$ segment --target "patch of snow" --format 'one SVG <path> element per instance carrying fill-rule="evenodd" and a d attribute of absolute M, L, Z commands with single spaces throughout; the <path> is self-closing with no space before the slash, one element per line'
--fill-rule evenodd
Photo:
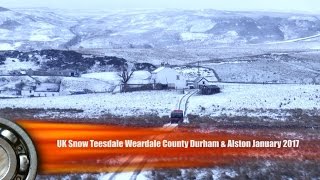
<path fill-rule="evenodd" d="M 231 178 L 234 178 L 239 175 L 234 171 L 228 171 L 224 173 Z"/>
<path fill-rule="evenodd" d="M 122 173 L 117 173 L 114 177 L 113 179 L 115 180 L 119 180 L 130 179 L 134 172 L 120 172 Z M 98 176 L 98 180 L 109 180 L 113 174 L 111 173 L 107 173 L 109 174 L 101 175 L 99 178 Z"/>
<path fill-rule="evenodd" d="M 160 67 L 153 71 L 153 73 L 157 73 L 165 69 L 165 67 L 163 66 L 161 67 Z"/>
<path fill-rule="evenodd" d="M 320 106 L 320 96 L 318 96 L 320 89 L 320 85 L 296 85 L 284 84 L 280 85 L 270 84 L 233 84 L 217 83 L 222 92 L 218 94 L 206 96 L 194 96 L 190 98 L 189 109 L 188 111 L 193 114 L 198 114 L 201 116 L 218 116 L 223 114 L 230 115 L 245 115 L 252 116 L 254 115 L 246 112 L 240 112 L 244 109 L 251 110 L 263 109 L 261 110 L 274 109 L 278 110 L 287 109 L 294 109 L 298 108 L 311 110 Z M 258 112 L 260 116 L 266 115 L 269 116 L 271 114 Z"/>
<path fill-rule="evenodd" d="M 305 21 L 318 21 L 318 19 L 316 17 L 312 16 L 290 16 L 292 17 L 288 18 L 288 20 L 292 20 Z"/>
<path fill-rule="evenodd" d="M 235 31 L 229 31 L 225 34 L 227 34 L 231 36 L 235 36 L 233 37 L 238 36 L 238 33 Z"/>
<path fill-rule="evenodd" d="M 120 172 L 122 173 L 117 173 L 113 178 L 113 180 L 122 180 L 127 179 L 127 180 L 131 179 L 132 176 L 133 178 L 134 172 Z M 101 174 L 97 177 L 98 179 L 99 180 L 108 180 L 110 179 L 112 175 L 115 175 L 112 173 L 109 173 L 105 174 Z M 147 172 L 144 171 L 140 173 L 136 178 L 136 180 L 146 180 L 149 179 L 145 177 L 145 173 Z"/>
<path fill-rule="evenodd" d="M 61 88 L 60 92 L 62 95 L 66 95 L 74 93 L 79 93 L 87 91 L 97 93 L 111 92 L 113 89 L 115 85 L 111 83 L 108 82 L 95 79 L 85 78 L 84 78 L 64 77 L 61 82 Z"/>
<path fill-rule="evenodd" d="M 305 41 L 320 37 L 320 34 L 317 34 L 315 35 L 304 37 L 292 39 L 287 40 L 283 41 L 274 42 L 266 43 L 267 44 L 278 44 L 287 43 L 291 43 L 301 41 Z"/>
<path fill-rule="evenodd" d="M 232 43 L 236 41 L 239 37 L 238 33 L 235 31 L 229 31 L 224 34 L 219 36 L 213 36 L 213 39 L 216 41 L 214 42 L 221 43 Z"/>
<path fill-rule="evenodd" d="M 313 46 L 315 47 L 311 47 L 311 49 L 318 50 L 320 50 L 320 46 Z"/>
<path fill-rule="evenodd" d="M 75 109 L 84 110 L 83 115 L 89 117 L 97 116 L 103 114 L 110 114 L 120 116 L 139 116 L 146 115 L 165 116 L 169 114 L 176 103 L 179 99 L 181 95 L 174 91 L 144 91 L 142 92 L 123 93 L 115 94 L 107 93 L 89 94 L 65 96 L 47 97 L 37 97 L 36 102 L 34 98 L 10 99 L 4 99 L 0 101 L 0 108 L 12 107 L 19 108 L 23 108 L 27 109 L 32 108 L 36 108 L 45 109 L 49 108 L 60 109 Z"/>
<path fill-rule="evenodd" d="M 4 43 L 0 43 L 0 50 L 15 50 L 14 46 L 10 45 L 12 44 Z"/>
<path fill-rule="evenodd" d="M 133 72 L 133 74 L 131 78 L 128 82 L 130 84 L 148 84 L 150 83 L 151 73 L 147 71 L 137 71 Z"/>
<path fill-rule="evenodd" d="M 151 73 L 147 71 L 135 71 L 133 74 L 132 78 L 136 79 L 140 79 L 144 80 L 145 79 L 149 79 L 151 75 Z"/>
<path fill-rule="evenodd" d="M 191 25 L 190 32 L 193 33 L 203 33 L 213 28 L 216 24 L 217 23 L 213 23 L 210 19 L 206 19 L 204 20 L 198 20 L 191 22 L 192 27 Z"/>
<path fill-rule="evenodd" d="M 216 168 L 211 170 L 212 172 L 212 176 L 213 180 L 219 180 L 221 178 L 221 174 L 222 172 L 219 168 Z"/>
<path fill-rule="evenodd" d="M 113 84 L 119 84 L 121 81 L 121 77 L 118 76 L 119 72 L 100 72 L 96 73 L 90 73 L 81 75 L 81 77 L 95 79 L 107 82 Z M 150 83 L 151 73 L 150 73 L 147 71 L 135 71 L 132 76 L 128 83 L 131 84 L 146 84 Z"/>
<path fill-rule="evenodd" d="M 17 49 L 21 46 L 22 46 L 23 43 L 21 42 L 15 42 L 14 44 L 14 48 Z"/>
<path fill-rule="evenodd" d="M 6 58 L 6 59 L 3 66 L 2 64 L 0 67 L 0 71 L 4 72 L 5 73 L 16 70 L 27 70 L 29 69 L 36 70 L 40 68 L 33 62 L 29 61 L 20 61 L 19 59 L 13 58 Z"/>
<path fill-rule="evenodd" d="M 81 77 L 96 79 L 112 83 L 118 84 L 120 81 L 120 77 L 118 76 L 118 72 L 96 72 L 98 73 L 94 73 L 82 74 Z"/>
<path fill-rule="evenodd" d="M 196 67 L 176 67 L 175 70 L 176 70 L 185 77 L 189 80 L 193 80 L 197 78 L 198 76 L 198 68 Z M 199 74 L 200 72 L 201 77 L 205 77 L 208 81 L 218 81 L 218 79 L 213 71 L 207 68 L 200 67 L 199 70 Z"/>
<path fill-rule="evenodd" d="M 46 35 L 36 34 L 34 34 L 30 36 L 29 39 L 31 41 L 52 41 L 52 39 L 51 39 Z"/>
<path fill-rule="evenodd" d="M 181 33 L 180 35 L 183 41 L 201 40 L 202 40 L 202 41 L 207 39 L 211 37 L 212 35 L 207 34 L 203 33 L 197 33 L 183 32 L 185 33 Z"/>

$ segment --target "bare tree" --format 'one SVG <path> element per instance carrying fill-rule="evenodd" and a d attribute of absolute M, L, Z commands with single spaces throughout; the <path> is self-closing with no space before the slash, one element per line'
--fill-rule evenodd
<path fill-rule="evenodd" d="M 121 83 L 126 85 L 131 78 L 134 72 L 134 69 L 128 70 L 128 68 L 123 68 L 121 72 L 118 73 L 118 75 L 121 79 Z"/>
<path fill-rule="evenodd" d="M 132 68 L 128 68 L 128 66 L 124 67 L 123 67 L 121 71 L 121 72 L 118 73 L 118 75 L 121 79 L 121 84 L 120 88 L 121 86 L 120 91 L 123 92 L 127 92 L 128 87 L 127 83 L 128 85 L 128 82 L 131 78 L 134 72 L 134 69 Z"/>
<path fill-rule="evenodd" d="M 18 90 L 22 90 L 23 88 L 26 84 L 24 82 L 20 82 L 16 84 L 15 83 L 15 88 Z"/>

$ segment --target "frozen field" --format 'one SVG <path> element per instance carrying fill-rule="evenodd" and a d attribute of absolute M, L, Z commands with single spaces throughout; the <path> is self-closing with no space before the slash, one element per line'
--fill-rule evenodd
<path fill-rule="evenodd" d="M 311 85 L 275 84 L 232 84 L 222 83 L 218 85 L 222 88 L 222 93 L 210 96 L 195 96 L 190 99 L 189 108 L 189 113 L 198 114 L 201 116 L 215 116 L 226 115 L 231 116 L 235 115 L 258 116 L 268 116 L 273 115 L 268 113 L 262 113 L 268 110 L 277 110 L 277 111 L 293 109 L 298 109 L 311 110 L 320 107 L 320 85 Z M 250 114 L 250 110 L 263 110 L 257 114 Z"/>
<path fill-rule="evenodd" d="M 70 96 L 50 97 L 29 98 L 13 99 L 4 99 L 0 100 L 0 107 L 3 108 L 7 107 L 16 108 L 22 108 L 29 109 L 33 108 L 64 109 L 76 109 L 83 110 L 84 116 L 95 116 L 103 114 L 110 114 L 118 116 L 130 116 L 153 115 L 160 116 L 164 115 L 168 115 L 171 110 L 175 105 L 179 98 L 182 94 L 179 94 L 175 91 L 153 91 L 151 92 L 139 92 L 118 94 L 104 93 L 77 95 Z"/>
<path fill-rule="evenodd" d="M 272 116 L 272 114 L 264 113 L 269 110 L 276 110 L 280 112 L 283 110 L 297 109 L 310 110 L 316 110 L 320 105 L 320 85 L 290 85 L 286 84 L 280 85 L 246 84 L 233 84 L 221 83 L 217 85 L 222 88 L 222 93 L 214 95 L 210 95 L 206 96 L 198 95 L 191 97 L 188 106 L 188 114 L 204 116 L 217 116 L 226 115 L 231 116 L 235 115 L 258 116 Z M 109 114 L 122 117 L 151 115 L 156 116 L 164 116 L 169 115 L 170 111 L 174 109 L 182 94 L 177 91 L 146 91 L 142 92 L 122 93 L 115 94 L 107 93 L 88 94 L 69 96 L 29 98 L 15 99 L 4 99 L 0 100 L 0 108 L 8 108 L 63 109 L 74 109 L 83 110 L 83 115 L 87 117 L 103 115 Z M 250 114 L 250 111 L 262 110 L 255 114 Z"/>

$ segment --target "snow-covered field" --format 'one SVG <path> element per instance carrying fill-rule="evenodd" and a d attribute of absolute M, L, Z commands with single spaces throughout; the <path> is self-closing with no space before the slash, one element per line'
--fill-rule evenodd
<path fill-rule="evenodd" d="M 0 73 L 3 74 L 8 74 L 10 71 L 23 69 L 26 70 L 30 69 L 35 70 L 39 69 L 39 68 L 34 62 L 30 62 L 20 61 L 19 59 L 15 58 L 6 58 L 3 65 L 0 66 Z"/>
<path fill-rule="evenodd" d="M 96 79 L 108 82 L 117 82 L 117 85 L 120 81 L 120 77 L 117 74 L 117 72 L 98 72 L 96 73 L 90 73 L 81 75 L 81 77 L 86 78 Z"/>
<path fill-rule="evenodd" d="M 189 108 L 189 113 L 198 114 L 201 116 L 216 116 L 225 115 L 232 116 L 237 115 L 260 116 L 272 116 L 272 114 L 268 114 L 261 113 L 255 114 L 251 114 L 246 110 L 279 110 L 300 109 L 311 110 L 320 107 L 320 85 L 300 85 L 278 84 L 280 85 L 270 84 L 230 84 L 222 83 L 218 85 L 222 88 L 222 93 L 209 96 L 195 96 L 190 99 Z"/>
<path fill-rule="evenodd" d="M 320 85 L 274 85 L 252 84 L 231 84 L 222 83 L 218 84 L 222 89 L 222 93 L 214 95 L 198 95 L 191 97 L 188 106 L 188 113 L 195 115 L 206 116 L 219 116 L 224 115 L 233 116 L 237 115 L 258 116 L 272 116 L 272 114 L 265 114 L 258 112 L 254 114 L 248 113 L 248 110 L 283 110 L 298 109 L 313 110 L 320 107 Z M 174 109 L 182 94 L 174 90 L 172 91 L 147 91 L 127 93 L 120 93 L 116 94 L 106 93 L 78 95 L 71 96 L 49 97 L 14 99 L 2 99 L 0 102 L 0 108 L 4 108 L 8 107 L 15 108 L 37 108 L 76 109 L 83 110 L 83 116 L 90 117 L 95 117 L 102 115 L 109 114 L 122 117 L 129 116 L 141 116 L 145 115 L 166 116 Z"/>
<path fill-rule="evenodd" d="M 103 93 L 95 94 L 75 95 L 71 96 L 49 97 L 30 98 L 14 99 L 6 99 L 0 100 L 0 108 L 4 108 L 8 107 L 15 108 L 23 108 L 27 109 L 34 108 L 46 108 L 69 109 L 77 109 L 84 110 L 84 116 L 96 116 L 106 114 L 110 114 L 118 116 L 131 116 L 154 115 L 159 116 L 168 115 L 179 99 L 179 97 L 183 94 L 179 94 L 175 91 L 148 91 L 144 92 L 123 93 L 119 94 Z"/>
<path fill-rule="evenodd" d="M 63 95 L 67 95 L 71 94 L 75 92 L 84 92 L 88 93 L 93 92 L 95 93 L 112 92 L 115 86 L 113 83 L 111 83 L 104 81 L 95 79 L 85 78 L 64 77 L 63 77 L 61 81 L 61 85 L 60 94 Z"/>
<path fill-rule="evenodd" d="M 121 78 L 122 77 L 118 76 L 122 74 L 118 72 L 98 72 L 94 73 L 90 73 L 81 75 L 81 77 L 95 79 L 107 82 L 113 84 L 117 85 L 121 83 Z M 150 83 L 151 73 L 147 71 L 134 71 L 131 78 L 129 79 L 128 83 L 131 84 L 146 84 Z"/>
<path fill-rule="evenodd" d="M 212 63 L 208 63 L 203 65 L 214 69 L 219 76 L 222 82 L 248 82 L 246 83 L 254 82 L 265 83 L 267 82 L 280 83 L 311 84 L 315 83 L 319 84 L 320 80 L 319 76 L 320 72 L 318 69 L 319 65 L 319 61 L 311 61 L 313 60 L 305 61 L 295 61 L 263 60 L 256 61 L 246 61 L 232 62 Z"/>

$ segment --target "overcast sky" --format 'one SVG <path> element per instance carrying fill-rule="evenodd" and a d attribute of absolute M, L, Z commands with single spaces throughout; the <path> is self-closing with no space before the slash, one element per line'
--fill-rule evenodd
<path fill-rule="evenodd" d="M 43 0 L 0 0 L 0 6 L 11 8 L 32 7 L 44 7 L 66 9 L 103 9 L 107 10 L 110 9 L 114 10 L 119 9 L 155 9 L 159 8 L 163 9 L 165 8 L 188 9 L 207 9 L 230 10 L 263 10 L 270 11 L 268 10 L 277 11 L 302 11 L 316 13 L 320 13 L 320 0 L 111 0 Z"/>

